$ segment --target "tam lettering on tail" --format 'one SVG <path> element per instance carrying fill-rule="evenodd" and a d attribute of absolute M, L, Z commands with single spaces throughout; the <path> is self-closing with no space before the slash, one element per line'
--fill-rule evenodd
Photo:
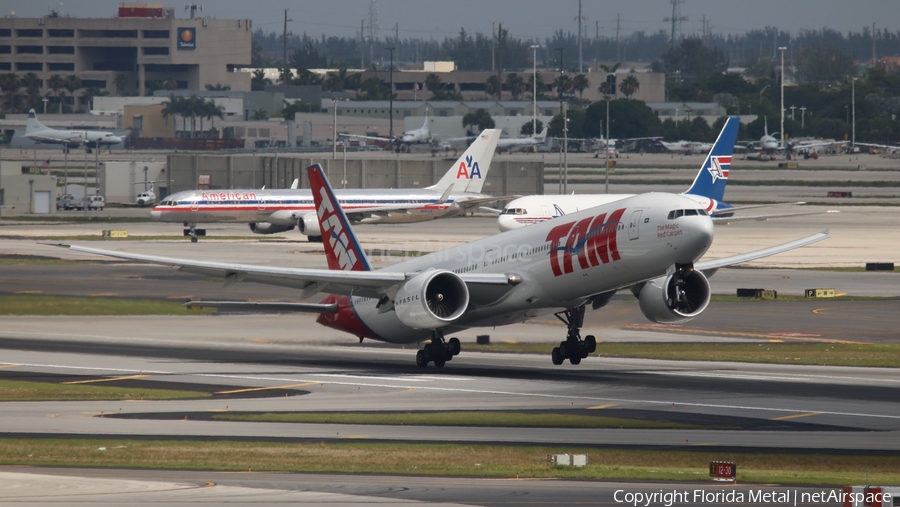
<path fill-rule="evenodd" d="M 352 229 L 349 222 L 338 201 L 320 165 L 316 164 L 307 169 L 312 193 L 316 210 L 329 269 L 333 270 L 356 271 L 372 271 L 371 266 Z"/>
<path fill-rule="evenodd" d="M 738 117 L 729 117 L 691 186 L 685 193 L 704 197 L 719 202 L 723 200 L 733 154 L 734 148 L 738 133 L 740 121 Z"/>
<path fill-rule="evenodd" d="M 500 129 L 485 129 L 448 170 L 438 183 L 427 188 L 431 190 L 443 193 L 450 187 L 452 193 L 480 193 L 487 175 L 500 133 Z"/>

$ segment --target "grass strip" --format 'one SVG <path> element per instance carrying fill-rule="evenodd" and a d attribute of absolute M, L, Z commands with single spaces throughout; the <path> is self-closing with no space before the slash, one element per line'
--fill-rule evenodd
<path fill-rule="evenodd" d="M 117 400 L 160 400 L 210 397 L 210 393 L 191 391 L 107 386 L 90 384 L 59 384 L 47 382 L 40 382 L 0 380 L 0 401 L 54 401 Z"/>
<path fill-rule="evenodd" d="M 103 237 L 99 231 L 97 234 L 77 235 L 32 236 L 2 235 L 4 239 L 24 239 L 38 241 L 92 241 L 115 242 L 144 241 L 190 241 L 190 237 L 181 235 L 131 235 L 123 238 Z M 264 241 L 262 238 L 256 238 L 248 236 L 204 236 L 202 241 L 213 240 L 220 240 L 256 242 Z"/>
<path fill-rule="evenodd" d="M 123 298 L 119 297 L 77 297 L 30 295 L 0 295 L 0 315 L 80 315 L 84 316 L 91 315 L 109 316 L 121 315 L 197 315 L 214 313 L 214 309 L 208 308 L 193 310 L 186 308 L 178 301 L 167 301 Z"/>
<path fill-rule="evenodd" d="M 635 429 L 723 429 L 719 427 L 686 424 L 682 423 L 572 414 L 472 411 L 451 411 L 447 412 L 308 412 L 241 414 L 216 414 L 212 418 L 218 420 L 264 422 L 352 424 L 484 427 L 536 427 L 559 428 L 612 428 Z"/>
<path fill-rule="evenodd" d="M 0 439 L 0 463 L 7 465 L 54 466 L 241 471 L 272 471 L 322 473 L 359 473 L 452 476 L 567 478 L 697 481 L 708 481 L 708 462 L 716 460 L 733 461 L 738 464 L 738 480 L 743 483 L 791 484 L 834 486 L 862 484 L 868 471 L 869 484 L 900 484 L 900 457 L 809 454 L 786 454 L 585 449 L 574 447 L 544 447 L 384 443 L 309 443 L 210 441 L 166 441 L 115 439 Z M 547 455 L 558 453 L 588 454 L 589 465 L 583 468 L 550 466 Z"/>
<path fill-rule="evenodd" d="M 898 368 L 900 364 L 900 344 L 797 343 L 766 342 L 762 343 L 658 343 L 602 342 L 597 344 L 596 354 L 607 357 L 702 361 L 723 361 L 757 363 Z M 467 344 L 463 347 L 467 351 L 477 351 L 548 354 L 559 343 L 495 343 L 488 345 Z"/>

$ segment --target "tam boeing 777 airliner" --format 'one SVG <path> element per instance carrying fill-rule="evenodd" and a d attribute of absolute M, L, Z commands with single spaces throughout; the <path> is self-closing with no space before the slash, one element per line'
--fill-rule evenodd
<path fill-rule="evenodd" d="M 341 189 L 334 191 L 352 223 L 398 223 L 417 222 L 460 215 L 489 203 L 505 200 L 510 197 L 487 196 L 481 193 L 500 134 L 499 129 L 485 129 L 434 186 L 417 189 Z M 236 222 L 248 223 L 252 231 L 259 234 L 274 234 L 292 230 L 296 227 L 312 241 L 319 241 L 321 236 L 310 189 L 282 189 L 276 190 L 254 189 L 190 190 L 176 193 L 166 198 L 151 210 L 151 219 L 163 222 L 185 223 L 185 234 L 191 236 L 193 243 L 197 240 L 196 224 L 207 223 Z"/>
<path fill-rule="evenodd" d="M 321 313 L 317 322 L 353 335 L 393 343 L 429 342 L 416 353 L 416 365 L 441 367 L 461 351 L 458 338 L 444 339 L 447 334 L 469 328 L 516 323 L 554 313 L 569 328 L 562 342 L 551 350 L 553 364 L 578 363 L 595 349 L 596 339 L 591 335 L 580 337 L 586 308 L 599 309 L 619 290 L 628 289 L 638 298 L 641 311 L 651 322 L 674 323 L 689 321 L 705 310 L 711 298 L 707 276 L 722 267 L 765 257 L 814 243 L 828 237 L 827 231 L 773 247 L 710 261 L 699 261 L 713 241 L 713 224 L 705 210 L 689 197 L 663 193 L 641 194 L 529 227 L 492 236 L 410 260 L 379 270 L 373 269 L 320 166 L 314 165 L 308 169 L 329 270 L 237 264 L 160 257 L 70 246 L 77 251 L 177 267 L 184 271 L 223 278 L 226 286 L 242 281 L 297 288 L 301 301 L 318 293 L 330 294 L 320 303 L 288 302 L 192 301 L 188 305 L 227 308 L 266 308 Z"/>

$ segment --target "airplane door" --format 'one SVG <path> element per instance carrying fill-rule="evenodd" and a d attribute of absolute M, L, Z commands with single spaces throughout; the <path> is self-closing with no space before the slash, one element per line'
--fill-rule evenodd
<path fill-rule="evenodd" d="M 190 198 L 191 204 L 191 211 L 197 211 L 199 206 L 199 204 L 200 196 L 196 195 L 197 194 L 192 194 Z"/>
<path fill-rule="evenodd" d="M 541 209 L 544 217 L 549 217 L 551 216 L 548 208 L 546 205 L 541 205 Z"/>
<path fill-rule="evenodd" d="M 639 239 L 639 226 L 641 222 L 642 214 L 642 210 L 637 210 L 632 213 L 631 218 L 629 224 L 629 240 L 635 240 Z"/>

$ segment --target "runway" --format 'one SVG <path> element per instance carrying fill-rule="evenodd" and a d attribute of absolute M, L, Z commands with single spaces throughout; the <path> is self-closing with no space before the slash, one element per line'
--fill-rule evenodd
<path fill-rule="evenodd" d="M 446 368 L 419 370 L 413 363 L 414 349 L 364 342 L 315 325 L 310 315 L 223 315 L 175 317 L 7 316 L 0 331 L 0 377 L 46 381 L 107 380 L 106 385 L 133 385 L 213 392 L 209 399 L 175 401 L 4 402 L 0 416 L 0 436 L 232 440 L 294 442 L 416 442 L 544 446 L 567 450 L 628 449 L 829 453 L 892 455 L 900 451 L 900 378 L 894 369 L 645 360 L 590 357 L 578 365 L 552 366 L 549 356 L 466 352 L 465 346 L 479 334 L 490 334 L 493 341 L 549 342 L 562 340 L 565 328 L 551 319 L 459 334 L 465 348 Z M 0 499 L 40 504 L 54 502 L 54 492 L 78 483 L 91 503 L 119 503 L 137 498 L 182 505 L 231 499 L 248 505 L 287 502 L 346 504 L 425 502 L 440 504 L 613 504 L 616 489 L 651 491 L 672 486 L 585 481 L 516 481 L 475 479 L 133 471 L 39 470 L 35 477 L 11 481 L 37 485 L 38 494 L 0 488 Z M 608 341 L 770 342 L 787 340 L 897 343 L 895 300 L 757 302 L 713 302 L 702 316 L 679 327 L 648 324 L 630 293 L 622 293 L 603 309 L 587 313 L 585 329 Z M 247 299 L 295 299 L 297 291 L 242 283 L 223 291 L 220 282 L 166 268 L 107 261 L 47 245 L 36 238 L 63 234 L 57 224 L 3 226 L 0 255 L 62 259 L 40 263 L 0 264 L 0 293 L 186 300 L 192 297 Z M 833 239 L 772 264 L 720 270 L 710 281 L 715 295 L 732 295 L 737 288 L 764 288 L 799 297 L 807 288 L 830 287 L 853 296 L 898 296 L 893 273 L 854 273 L 793 269 L 813 265 L 852 265 L 885 260 L 897 241 L 890 235 L 869 251 L 856 248 L 870 232 L 859 220 L 882 232 L 894 222 L 888 214 L 863 209 L 833 218 Z M 379 426 L 229 422 L 213 420 L 211 414 L 274 411 L 340 411 L 348 409 L 365 411 L 505 410 L 605 416 L 700 425 L 704 429 L 674 430 Z M 320 246 L 282 238 L 276 241 L 208 240 L 195 245 L 180 241 L 133 241 L 102 243 L 101 247 L 167 255 L 264 264 L 323 267 Z M 493 219 L 447 220 L 446 234 L 435 239 L 428 224 L 360 229 L 366 243 L 377 249 L 440 248 L 493 232 Z M 714 257 L 799 237 L 824 225 L 796 221 L 792 224 L 754 223 L 717 227 Z M 127 224 L 133 234 L 173 234 L 161 224 Z M 222 226 L 216 233 L 258 239 L 237 226 Z M 65 234 L 78 234 L 97 225 L 63 225 Z M 381 267 L 399 260 L 394 255 L 380 255 Z"/>

